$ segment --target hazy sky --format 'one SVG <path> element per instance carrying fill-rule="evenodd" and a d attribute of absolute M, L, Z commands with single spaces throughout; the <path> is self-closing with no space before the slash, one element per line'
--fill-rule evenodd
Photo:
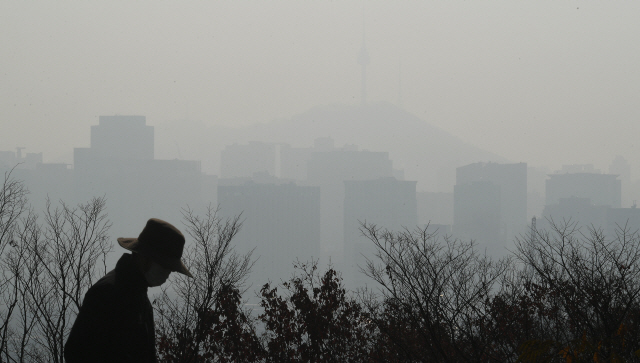
<path fill-rule="evenodd" d="M 120 114 L 143 114 L 152 126 L 179 119 L 233 126 L 286 118 L 317 105 L 359 103 L 360 68 L 356 61 L 363 37 L 363 12 L 367 47 L 372 61 L 368 69 L 368 100 L 398 103 L 400 78 L 403 108 L 474 145 L 513 159 L 555 168 L 568 163 L 594 163 L 605 171 L 616 153 L 625 156 L 634 167 L 634 179 L 640 176 L 639 116 L 640 107 L 640 2 L 570 1 L 374 1 L 232 1 L 0 1 L 0 150 L 11 150 L 20 145 L 32 152 L 44 151 L 45 161 L 58 161 L 75 148 L 89 145 L 89 126 L 97 123 L 97 115 Z"/>

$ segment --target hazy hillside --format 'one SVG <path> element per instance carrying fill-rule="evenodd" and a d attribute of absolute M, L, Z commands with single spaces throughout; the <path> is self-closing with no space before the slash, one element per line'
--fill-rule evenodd
<path fill-rule="evenodd" d="M 455 167 L 478 161 L 488 161 L 505 162 L 505 158 L 472 146 L 389 103 L 378 103 L 365 106 L 339 105 L 320 106 L 290 118 L 240 128 L 206 127 L 201 124 L 193 124 L 179 123 L 158 127 L 156 133 L 157 142 L 156 155 L 161 158 L 203 159 L 203 169 L 210 173 L 219 173 L 219 152 L 227 145 L 236 143 L 245 143 L 252 140 L 289 143 L 294 146 L 303 147 L 312 146 L 314 138 L 330 136 L 334 138 L 337 148 L 345 144 L 356 144 L 362 149 L 374 151 L 388 151 L 394 163 L 394 167 L 404 169 L 406 179 L 419 181 L 418 190 L 450 190 L 455 180 Z"/>

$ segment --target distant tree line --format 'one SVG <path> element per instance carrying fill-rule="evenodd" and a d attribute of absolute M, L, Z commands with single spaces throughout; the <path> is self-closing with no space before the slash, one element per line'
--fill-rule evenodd
<path fill-rule="evenodd" d="M 187 208 L 183 211 L 185 231 L 191 238 L 183 256 L 195 278 L 190 279 L 175 273 L 153 301 L 159 362 L 640 362 L 640 235 L 621 225 L 615 238 L 606 238 L 598 228 L 578 229 L 575 222 L 552 223 L 550 230 L 533 230 L 517 239 L 515 249 L 509 257 L 495 261 L 479 251 L 474 242 L 454 239 L 431 232 L 429 228 L 395 231 L 363 223 L 360 230 L 375 247 L 376 252 L 361 269 L 374 284 L 360 291 L 346 291 L 339 272 L 330 267 L 322 272 L 316 262 L 297 263 L 295 277 L 285 283 L 263 285 L 259 294 L 260 314 L 253 314 L 242 298 L 254 260 L 252 254 L 237 254 L 232 243 L 242 224 L 239 217 L 222 220 L 211 206 L 201 214 Z M 105 260 L 112 247 L 108 237 L 109 226 L 104 198 L 96 198 L 76 206 L 49 203 L 43 212 L 32 211 L 28 203 L 28 191 L 22 182 L 5 173 L 0 200 L 0 362 L 63 362 L 62 348 L 87 288 L 108 271 Z"/>

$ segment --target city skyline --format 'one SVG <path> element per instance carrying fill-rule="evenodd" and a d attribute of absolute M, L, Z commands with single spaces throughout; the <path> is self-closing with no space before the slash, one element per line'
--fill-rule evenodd
<path fill-rule="evenodd" d="M 236 239 L 238 251 L 243 254 L 253 250 L 259 258 L 249 280 L 260 285 L 266 282 L 265 278 L 285 278 L 290 265 L 296 260 L 316 259 L 324 263 L 332 263 L 345 273 L 345 281 L 354 287 L 368 283 L 357 272 L 373 251 L 361 232 L 365 225 L 375 225 L 395 231 L 411 230 L 433 225 L 431 231 L 465 241 L 474 241 L 490 255 L 497 258 L 513 250 L 515 242 L 533 226 L 536 217 L 540 217 L 540 227 L 558 218 L 575 222 L 586 228 L 602 228 L 610 237 L 620 225 L 634 231 L 640 228 L 640 214 L 634 203 L 622 198 L 623 186 L 636 196 L 640 182 L 630 183 L 628 164 L 618 158 L 614 164 L 621 175 L 603 173 L 590 165 L 567 165 L 555 174 L 543 174 L 525 163 L 477 162 L 463 150 L 450 150 L 459 157 L 448 167 L 456 173 L 453 193 L 420 192 L 417 188 L 418 180 L 405 177 L 406 171 L 399 168 L 389 152 L 361 149 L 358 145 L 337 143 L 330 137 L 318 138 L 305 147 L 292 147 L 288 144 L 265 141 L 228 144 L 219 155 L 223 168 L 218 175 L 204 174 L 199 160 L 164 159 L 154 154 L 155 127 L 147 124 L 145 116 L 107 115 L 99 117 L 99 124 L 91 126 L 90 148 L 74 148 L 74 168 L 61 164 L 43 162 L 41 153 L 25 153 L 19 148 L 16 152 L 0 150 L 0 167 L 7 176 L 21 180 L 31 192 L 30 202 L 34 210 L 49 210 L 50 201 L 73 205 L 98 197 L 105 199 L 115 234 L 126 235 L 149 216 L 178 221 L 189 211 L 201 211 L 213 207 L 222 218 L 238 218 L 243 225 Z M 365 120 L 375 124 L 378 120 Z"/>
<path fill-rule="evenodd" d="M 402 101 L 402 108 L 425 122 L 480 148 L 516 161 L 558 170 L 562 164 L 593 164 L 604 171 L 617 154 L 625 157 L 635 170 L 639 170 L 636 125 L 640 54 L 634 38 L 640 5 L 544 1 L 521 5 L 506 1 L 395 4 L 391 2 L 363 3 L 359 1 L 307 4 L 286 1 L 268 5 L 256 2 L 203 4 L 167 4 L 112 2 L 108 5 L 91 4 L 59 6 L 42 2 L 1 4 L 3 90 L 0 116 L 3 128 L 0 143 L 6 151 L 25 146 L 31 152 L 44 152 L 46 162 L 70 162 L 71 152 L 66 145 L 87 146 L 87 129 L 100 115 L 125 114 L 146 115 L 160 138 L 178 125 L 212 127 L 245 127 L 252 124 L 291 119 L 319 105 L 359 105 L 361 89 L 361 67 L 356 59 L 362 44 L 363 22 L 366 27 L 367 71 L 367 98 L 371 104 Z M 158 147 L 166 154 L 179 155 L 175 143 L 168 139 Z M 191 145 L 182 143 L 179 152 L 189 155 Z"/>

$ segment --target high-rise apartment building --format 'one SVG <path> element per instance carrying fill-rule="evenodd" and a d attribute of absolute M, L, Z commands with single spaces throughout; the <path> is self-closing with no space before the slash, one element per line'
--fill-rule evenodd
<path fill-rule="evenodd" d="M 381 228 L 399 232 L 406 228 L 410 230 L 416 229 L 417 221 L 416 181 L 403 181 L 390 177 L 368 180 L 348 180 L 344 181 L 345 190 L 344 195 L 344 218 L 345 272 L 350 289 L 362 287 L 368 282 L 365 276 L 360 273 L 359 269 L 366 266 L 366 258 L 374 258 L 375 247 L 372 242 L 363 236 L 360 230 L 361 223 L 374 224 Z"/>
<path fill-rule="evenodd" d="M 510 247 L 516 237 L 526 230 L 527 222 L 527 163 L 508 164 L 490 163 L 474 163 L 456 169 L 456 184 L 454 188 L 454 220 L 453 233 L 461 238 L 477 240 L 483 246 L 499 255 L 506 253 L 505 247 Z"/>
<path fill-rule="evenodd" d="M 588 198 L 593 205 L 609 206 L 615 208 L 621 208 L 621 180 L 619 180 L 617 175 L 610 174 L 590 173 L 578 172 L 580 173 L 564 173 L 550 174 L 546 182 L 546 205 L 558 204 L 561 198 Z"/>
<path fill-rule="evenodd" d="M 233 242 L 238 252 L 245 253 L 254 249 L 254 256 L 257 260 L 251 273 L 251 280 L 254 286 L 260 286 L 269 280 L 278 283 L 281 279 L 288 280 L 293 272 L 293 263 L 297 260 L 305 262 L 320 258 L 320 191 L 319 187 L 299 186 L 293 183 L 278 184 L 274 183 L 257 183 L 250 181 L 235 186 L 225 179 L 219 182 L 226 185 L 218 185 L 218 199 L 220 211 L 224 217 L 233 217 L 240 214 L 243 222 L 242 227 Z"/>

